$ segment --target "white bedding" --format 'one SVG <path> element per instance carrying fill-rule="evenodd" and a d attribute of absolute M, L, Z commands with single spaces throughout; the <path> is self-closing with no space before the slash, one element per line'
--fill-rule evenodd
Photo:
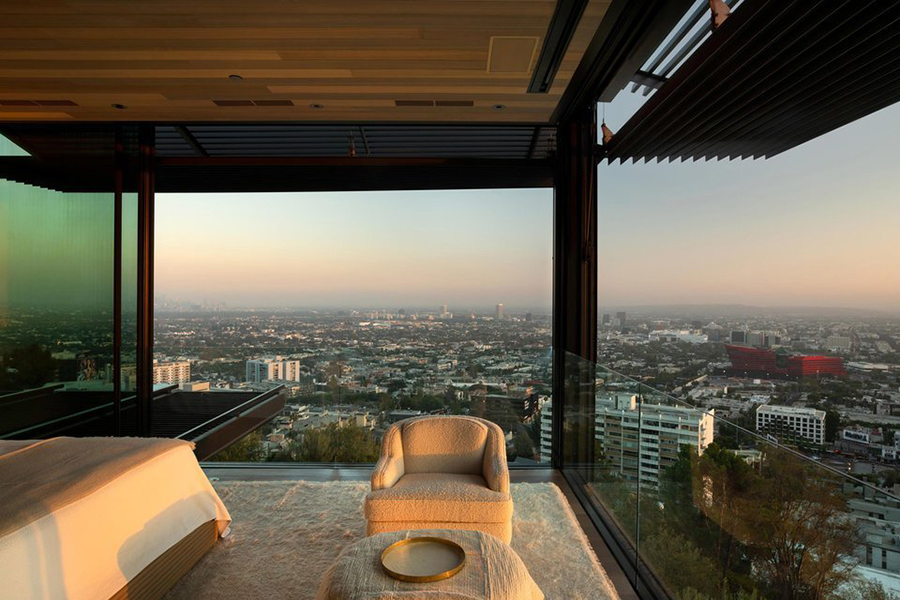
<path fill-rule="evenodd" d="M 124 473 L 89 495 L 0 538 L 0 598 L 22 600 L 34 598 L 59 599 L 107 599 L 120 590 L 130 580 L 155 559 L 202 524 L 215 518 L 220 536 L 226 535 L 230 520 L 228 512 L 199 466 L 189 445 L 183 445 L 166 452 Z"/>

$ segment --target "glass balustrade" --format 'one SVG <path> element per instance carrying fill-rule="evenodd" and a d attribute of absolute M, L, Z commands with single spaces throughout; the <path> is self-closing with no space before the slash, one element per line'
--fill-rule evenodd
<path fill-rule="evenodd" d="M 900 537 L 900 498 L 848 473 L 845 459 L 827 451 L 823 436 L 824 414 L 794 419 L 779 434 L 754 432 L 705 407 L 695 406 L 600 365 L 569 355 L 566 361 L 566 392 L 563 428 L 564 468 L 631 564 L 633 583 L 638 589 L 681 600 L 776 598 L 856 599 L 889 598 L 885 583 L 895 565 Z"/>

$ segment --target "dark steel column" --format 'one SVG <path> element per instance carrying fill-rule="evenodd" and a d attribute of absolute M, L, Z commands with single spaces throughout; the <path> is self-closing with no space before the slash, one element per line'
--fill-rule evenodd
<path fill-rule="evenodd" d="M 113 435 L 118 436 L 122 435 L 121 422 L 121 363 L 122 341 L 122 198 L 123 184 L 124 150 L 123 131 L 121 126 L 115 126 L 115 140 L 114 159 L 115 163 L 114 180 L 114 217 L 113 300 L 113 417 Z"/>
<path fill-rule="evenodd" d="M 153 380 L 153 316 L 154 206 L 155 130 L 153 125 L 141 125 L 139 132 L 138 197 L 138 236 L 137 327 L 137 367 L 138 431 L 141 436 L 151 435 Z"/>
<path fill-rule="evenodd" d="M 558 127 L 557 140 L 558 149 L 554 188 L 553 348 L 553 463 L 557 468 L 593 465 L 595 408 L 593 366 L 597 359 L 597 211 L 596 156 L 597 136 L 596 105 L 592 104 Z"/>

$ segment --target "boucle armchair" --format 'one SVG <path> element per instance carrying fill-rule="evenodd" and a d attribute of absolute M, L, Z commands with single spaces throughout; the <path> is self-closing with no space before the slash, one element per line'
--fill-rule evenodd
<path fill-rule="evenodd" d="M 479 418 L 463 416 L 428 416 L 409 419 L 393 424 L 384 435 L 381 456 L 371 476 L 371 492 L 366 496 L 364 509 L 367 522 L 367 535 L 392 531 L 416 529 L 449 529 L 482 531 L 494 535 L 507 543 L 511 542 L 513 505 L 509 490 L 509 477 L 503 433 L 497 425 Z"/>

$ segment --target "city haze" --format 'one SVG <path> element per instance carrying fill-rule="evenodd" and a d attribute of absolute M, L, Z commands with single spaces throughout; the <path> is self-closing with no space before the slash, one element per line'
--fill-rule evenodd
<path fill-rule="evenodd" d="M 489 310 L 502 301 L 510 311 L 549 311 L 551 303 L 552 233 L 552 192 L 548 190 L 521 190 L 337 193 L 221 194 L 161 194 L 157 195 L 156 296 L 193 303 L 225 303 L 230 307 L 261 308 L 432 308 L 447 304 L 451 310 Z"/>

